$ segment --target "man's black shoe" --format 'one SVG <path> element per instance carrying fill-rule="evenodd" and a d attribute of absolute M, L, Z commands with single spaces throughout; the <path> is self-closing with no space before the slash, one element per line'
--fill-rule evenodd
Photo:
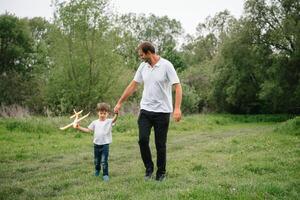
<path fill-rule="evenodd" d="M 156 175 L 156 181 L 161 181 L 161 182 L 166 180 L 166 175 L 164 174 L 159 174 L 161 175 Z"/>
<path fill-rule="evenodd" d="M 144 177 L 144 180 L 147 181 L 151 179 L 152 177 L 153 171 L 149 171 L 148 173 L 147 171 Z"/>

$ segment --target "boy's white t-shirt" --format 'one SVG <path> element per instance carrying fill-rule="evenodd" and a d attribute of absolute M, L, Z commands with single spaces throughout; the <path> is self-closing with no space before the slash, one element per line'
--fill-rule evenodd
<path fill-rule="evenodd" d="M 103 121 L 101 121 L 98 119 L 96 120 L 95 120 L 87 127 L 90 129 L 94 131 L 94 136 L 93 143 L 99 145 L 109 144 L 112 143 L 112 133 L 113 119 L 107 119 Z"/>

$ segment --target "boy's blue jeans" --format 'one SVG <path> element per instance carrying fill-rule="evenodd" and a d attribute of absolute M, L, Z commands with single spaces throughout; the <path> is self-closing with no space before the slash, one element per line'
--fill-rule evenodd
<path fill-rule="evenodd" d="M 101 145 L 94 144 L 94 159 L 95 169 L 96 171 L 100 171 L 102 165 L 103 171 L 103 176 L 108 175 L 108 164 L 109 148 L 109 144 Z"/>

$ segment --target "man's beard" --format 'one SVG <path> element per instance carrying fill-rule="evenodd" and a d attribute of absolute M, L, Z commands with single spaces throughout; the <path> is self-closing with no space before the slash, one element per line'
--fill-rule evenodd
<path fill-rule="evenodd" d="M 147 59 L 144 59 L 144 63 L 145 62 L 151 65 L 151 60 L 149 58 L 145 58 Z"/>

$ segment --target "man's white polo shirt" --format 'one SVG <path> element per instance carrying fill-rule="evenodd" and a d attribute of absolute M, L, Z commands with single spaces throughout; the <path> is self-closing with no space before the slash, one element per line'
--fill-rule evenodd
<path fill-rule="evenodd" d="M 141 63 L 134 77 L 134 81 L 144 84 L 144 88 L 142 98 L 140 105 L 141 109 L 155 112 L 172 113 L 173 109 L 172 100 L 172 85 L 176 83 L 180 83 L 179 79 L 172 63 L 167 60 L 161 57 L 159 60 L 152 68 L 150 64 L 143 62 Z"/>

